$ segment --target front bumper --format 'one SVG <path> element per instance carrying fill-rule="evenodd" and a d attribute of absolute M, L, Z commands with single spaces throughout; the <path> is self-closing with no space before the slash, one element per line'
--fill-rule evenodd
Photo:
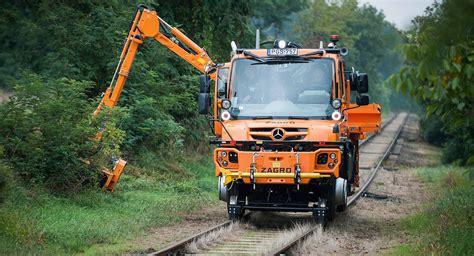
<path fill-rule="evenodd" d="M 314 151 L 306 152 L 293 152 L 241 151 L 235 148 L 228 148 L 222 147 L 214 150 L 214 162 L 216 169 L 216 176 L 223 176 L 225 185 L 236 180 L 241 180 L 247 184 L 309 184 L 312 179 L 317 179 L 335 177 L 339 177 L 339 169 L 341 162 L 341 153 L 339 148 L 321 148 Z M 317 161 L 320 154 L 335 155 L 334 159 L 327 157 L 327 161 L 323 163 Z"/>

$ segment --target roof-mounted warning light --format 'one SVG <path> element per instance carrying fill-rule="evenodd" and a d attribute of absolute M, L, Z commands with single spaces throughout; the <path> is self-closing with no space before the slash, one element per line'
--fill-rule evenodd
<path fill-rule="evenodd" d="M 330 37 L 330 41 L 335 44 L 339 41 L 339 35 L 331 35 Z"/>
<path fill-rule="evenodd" d="M 274 44 L 274 48 L 278 48 L 283 49 L 287 47 L 287 42 L 283 40 L 275 40 Z"/>

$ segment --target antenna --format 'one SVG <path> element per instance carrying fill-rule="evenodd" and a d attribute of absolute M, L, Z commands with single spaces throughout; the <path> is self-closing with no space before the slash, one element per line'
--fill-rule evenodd
<path fill-rule="evenodd" d="M 256 44 L 255 49 L 259 49 L 260 47 L 260 30 L 258 29 L 256 29 Z"/>

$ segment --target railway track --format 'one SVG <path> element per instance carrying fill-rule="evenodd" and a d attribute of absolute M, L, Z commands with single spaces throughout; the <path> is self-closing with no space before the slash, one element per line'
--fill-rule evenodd
<path fill-rule="evenodd" d="M 195 253 L 212 255 L 221 254 L 244 254 L 277 255 L 286 254 L 299 243 L 318 230 L 322 230 L 321 224 L 314 224 L 312 216 L 302 213 L 288 213 L 284 214 L 268 213 L 263 217 L 253 212 L 246 215 L 239 224 L 229 220 L 167 247 L 149 255 L 180 255 L 188 253 Z M 409 115 L 405 113 L 401 113 L 392 117 L 381 126 L 381 133 L 368 136 L 360 145 L 362 166 L 361 171 L 364 177 L 363 184 L 353 195 L 348 198 L 348 207 L 352 206 L 361 197 L 376 175 L 384 160 L 388 157 L 400 134 Z M 211 240 L 216 237 L 218 241 L 213 243 L 209 246 L 199 247 L 203 240 Z M 372 152 L 368 148 L 376 148 Z M 272 219 L 271 223 L 266 220 Z"/>

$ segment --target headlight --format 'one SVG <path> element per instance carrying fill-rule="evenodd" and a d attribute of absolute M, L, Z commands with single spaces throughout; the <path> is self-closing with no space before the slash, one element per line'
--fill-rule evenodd
<path fill-rule="evenodd" d="M 334 163 L 329 163 L 328 165 L 330 169 L 331 167 L 331 169 L 335 166 Z"/>
<path fill-rule="evenodd" d="M 226 157 L 227 156 L 227 152 L 226 151 L 222 151 L 221 154 L 222 157 Z"/>
<path fill-rule="evenodd" d="M 330 156 L 331 159 L 335 159 L 336 158 L 336 154 L 335 153 L 331 153 Z"/>
<path fill-rule="evenodd" d="M 224 160 L 222 163 L 222 166 L 227 167 L 228 166 L 228 162 Z"/>
<path fill-rule="evenodd" d="M 331 106 L 335 109 L 339 109 L 341 107 L 342 103 L 340 99 L 334 99 L 331 104 L 333 105 Z"/>
<path fill-rule="evenodd" d="M 225 99 L 221 101 L 221 107 L 224 109 L 229 109 L 231 106 L 231 101 L 227 99 Z"/>

